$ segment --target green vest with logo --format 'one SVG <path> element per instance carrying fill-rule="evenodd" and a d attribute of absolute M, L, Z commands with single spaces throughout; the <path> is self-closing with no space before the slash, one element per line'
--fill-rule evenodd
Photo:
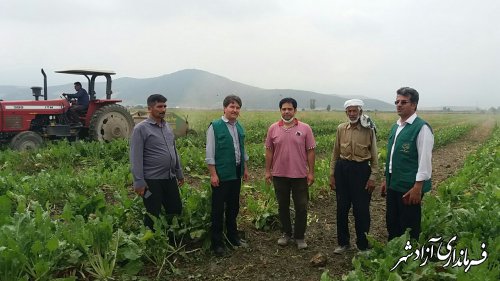
<path fill-rule="evenodd" d="M 232 137 L 226 124 L 222 119 L 216 119 L 212 123 L 215 139 L 215 168 L 220 181 L 225 181 L 237 179 L 235 151 Z M 236 125 L 239 141 L 240 153 L 241 176 L 243 175 L 245 162 L 244 157 L 244 140 L 245 136 L 243 127 L 237 122 Z"/>
<path fill-rule="evenodd" d="M 417 139 L 419 133 L 423 125 L 427 125 L 431 128 L 429 124 L 422 119 L 417 117 L 412 124 L 407 123 L 397 136 L 394 148 L 394 154 L 392 157 L 392 173 L 389 177 L 389 162 L 391 158 L 391 151 L 395 138 L 398 125 L 395 123 L 391 129 L 387 145 L 386 176 L 387 188 L 389 188 L 399 192 L 406 192 L 411 189 L 414 185 L 418 168 L 418 162 Z M 431 179 L 424 181 L 423 188 L 423 192 L 428 192 L 431 188 Z"/>

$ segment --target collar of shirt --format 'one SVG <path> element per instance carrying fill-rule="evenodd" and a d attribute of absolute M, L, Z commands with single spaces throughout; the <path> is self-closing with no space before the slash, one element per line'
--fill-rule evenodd
<path fill-rule="evenodd" d="M 347 126 L 347 129 L 358 129 L 359 127 L 359 122 L 357 122 L 354 124 L 350 122 L 349 123 Z"/>
<path fill-rule="evenodd" d="M 238 122 L 237 120 L 234 122 L 230 122 L 229 119 L 228 119 L 223 115 L 221 118 L 225 123 L 229 123 L 230 125 L 234 125 Z"/>
<path fill-rule="evenodd" d="M 416 118 L 417 116 L 416 111 L 413 115 L 408 118 L 405 122 L 401 122 L 401 118 L 400 117 L 397 121 L 397 124 L 400 126 L 404 125 L 408 123 L 408 124 L 412 124 Z"/>
<path fill-rule="evenodd" d="M 278 123 L 278 126 L 284 126 L 285 124 L 286 123 L 282 120 L 281 119 Z M 297 125 L 299 121 L 298 120 L 296 117 L 293 121 L 293 124 L 296 125 Z"/>
<path fill-rule="evenodd" d="M 165 120 L 161 120 L 161 122 L 159 125 L 153 118 L 149 117 L 146 120 L 148 123 L 156 125 L 159 127 L 163 127 L 165 124 Z"/>

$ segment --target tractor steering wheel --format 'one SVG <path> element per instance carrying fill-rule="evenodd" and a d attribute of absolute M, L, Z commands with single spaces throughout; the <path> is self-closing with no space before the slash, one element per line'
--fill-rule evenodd
<path fill-rule="evenodd" d="M 66 93 L 63 93 L 60 97 L 65 99 L 70 103 L 72 104 L 73 102 L 71 101 L 75 99 L 73 99 L 68 97 Z"/>

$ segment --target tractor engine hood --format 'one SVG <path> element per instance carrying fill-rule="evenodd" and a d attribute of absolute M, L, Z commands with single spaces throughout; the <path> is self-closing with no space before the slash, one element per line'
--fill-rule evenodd
<path fill-rule="evenodd" d="M 14 114 L 18 113 L 21 114 L 59 114 L 63 112 L 67 111 L 70 106 L 69 102 L 65 99 L 60 99 L 56 100 L 46 100 L 36 101 L 30 100 L 8 101 L 4 101 L 0 102 L 1 108 L 4 113 L 5 114 L 9 113 Z"/>

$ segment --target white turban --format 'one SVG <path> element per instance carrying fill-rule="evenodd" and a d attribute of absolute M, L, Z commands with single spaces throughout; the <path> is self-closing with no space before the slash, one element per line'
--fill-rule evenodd
<path fill-rule="evenodd" d="M 345 110 L 346 109 L 351 106 L 357 106 L 362 107 L 364 106 L 364 102 L 362 100 L 358 99 L 352 99 L 345 101 L 344 106 Z"/>

